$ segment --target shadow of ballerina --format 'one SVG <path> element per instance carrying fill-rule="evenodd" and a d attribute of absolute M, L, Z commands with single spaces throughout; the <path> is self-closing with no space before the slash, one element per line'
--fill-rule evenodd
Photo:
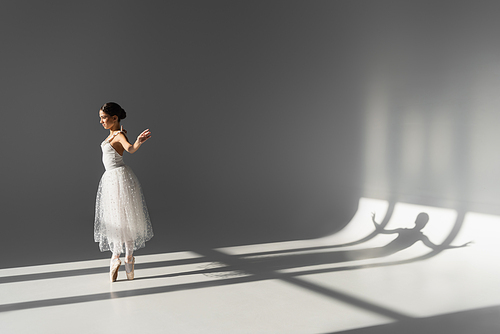
<path fill-rule="evenodd" d="M 346 262 L 378 258 L 385 257 L 394 254 L 410 247 L 419 241 L 431 249 L 434 255 L 445 249 L 466 247 L 470 242 L 457 246 L 446 244 L 437 245 L 431 242 L 427 236 L 421 231 L 429 221 L 429 214 L 422 212 L 416 217 L 414 228 L 399 228 L 392 230 L 388 230 L 376 223 L 374 213 L 371 218 L 376 229 L 376 234 L 397 234 L 396 238 L 385 246 L 372 248 L 350 250 L 285 254 L 271 254 L 256 256 L 231 256 L 229 263 L 219 262 L 214 262 L 199 267 L 205 276 L 219 278 L 223 278 L 242 277 L 257 274 L 269 274 L 280 270 Z M 412 262 L 412 259 L 407 259 L 405 263 Z M 353 266 L 352 269 L 360 268 L 360 266 Z M 413 260 L 422 259 L 420 257 Z"/>

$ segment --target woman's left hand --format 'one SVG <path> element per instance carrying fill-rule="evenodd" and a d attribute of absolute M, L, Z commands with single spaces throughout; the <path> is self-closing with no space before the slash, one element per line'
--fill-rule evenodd
<path fill-rule="evenodd" d="M 137 141 L 141 144 L 148 140 L 151 136 L 151 133 L 149 129 L 145 129 L 137 138 Z"/>

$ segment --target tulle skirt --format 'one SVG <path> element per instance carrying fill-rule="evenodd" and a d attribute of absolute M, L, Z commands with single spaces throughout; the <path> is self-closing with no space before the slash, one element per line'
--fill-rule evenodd
<path fill-rule="evenodd" d="M 134 250 L 145 247 L 145 242 L 149 240 L 153 237 L 153 231 L 148 211 L 139 181 L 129 166 L 123 166 L 105 172 L 102 177 L 99 184 L 96 200 L 94 230 L 94 238 L 95 242 L 99 242 L 100 251 L 125 252 L 125 246 Z"/>

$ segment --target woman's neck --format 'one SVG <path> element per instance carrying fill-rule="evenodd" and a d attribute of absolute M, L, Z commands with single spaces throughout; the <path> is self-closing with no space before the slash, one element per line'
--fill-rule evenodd
<path fill-rule="evenodd" d="M 112 127 L 108 130 L 110 130 L 110 134 L 113 134 L 113 132 L 118 131 L 121 129 L 119 122 L 118 124 L 116 124 Z"/>

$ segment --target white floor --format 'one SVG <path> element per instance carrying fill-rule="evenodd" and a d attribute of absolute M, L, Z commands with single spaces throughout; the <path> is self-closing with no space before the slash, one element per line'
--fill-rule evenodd
<path fill-rule="evenodd" d="M 500 255 L 497 238 L 500 234 L 500 217 L 473 213 L 466 214 L 462 228 L 452 244 L 457 245 L 473 240 L 474 244 L 468 247 L 446 250 L 427 259 L 422 259 L 430 250 L 421 243 L 389 256 L 361 260 L 303 263 L 297 265 L 256 270 L 259 259 L 300 256 L 306 254 L 322 254 L 385 246 L 395 235 L 379 235 L 359 244 L 340 247 L 335 246 L 362 239 L 374 231 L 370 213 L 375 211 L 379 222 L 385 216 L 388 204 L 381 200 L 361 199 L 358 213 L 342 232 L 321 239 L 285 242 L 142 256 L 137 256 L 136 280 L 127 282 L 122 268 L 117 282 L 110 284 L 107 270 L 108 260 L 100 260 L 6 269 L 0 270 L 0 334 L 37 333 L 218 333 L 258 333 L 287 334 L 300 333 L 321 334 L 360 330 L 369 333 L 400 323 L 431 318 L 439 320 L 444 315 L 498 307 L 500 303 Z M 397 203 L 387 228 L 411 227 L 418 212 L 427 212 L 431 219 L 423 231 L 433 243 L 439 244 L 447 237 L 457 220 L 457 213 L 453 210 Z M 247 267 L 248 262 L 256 259 L 257 265 Z M 228 271 L 223 270 L 225 265 L 230 265 Z"/>

